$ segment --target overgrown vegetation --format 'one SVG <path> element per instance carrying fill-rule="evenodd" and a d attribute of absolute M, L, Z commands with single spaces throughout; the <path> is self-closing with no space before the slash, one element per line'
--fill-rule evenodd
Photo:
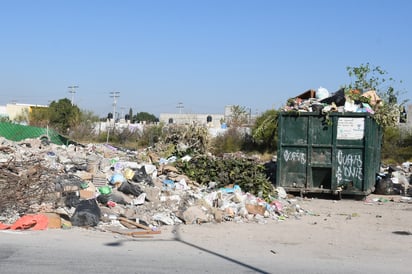
<path fill-rule="evenodd" d="M 147 112 L 140 112 L 133 116 L 132 117 L 132 122 L 138 122 L 136 123 L 142 122 L 151 123 L 158 122 L 158 118 L 154 115 Z"/>
<path fill-rule="evenodd" d="M 163 128 L 163 143 L 172 145 L 173 149 L 172 153 L 174 156 L 181 157 L 187 155 L 199 155 L 207 153 L 210 141 L 208 132 L 206 127 L 191 124 L 193 125 L 169 125 Z"/>
<path fill-rule="evenodd" d="M 84 110 L 80 112 L 80 116 L 79 123 L 70 131 L 69 136 L 71 138 L 78 141 L 96 140 L 96 124 L 99 120 L 99 117 L 92 112 Z"/>
<path fill-rule="evenodd" d="M 245 106 L 235 105 L 231 106 L 230 110 L 231 114 L 229 115 L 227 123 L 229 127 L 233 127 L 237 128 L 249 123 L 250 121 L 250 110 L 248 110 Z"/>
<path fill-rule="evenodd" d="M 379 66 L 372 66 L 368 63 L 355 67 L 348 66 L 346 69 L 350 77 L 353 78 L 352 82 L 346 88 L 346 94 L 352 96 L 357 96 L 355 99 L 359 100 L 362 93 L 371 90 L 376 91 L 381 98 L 382 102 L 373 106 L 375 112 L 374 117 L 377 122 L 384 128 L 397 126 L 400 117 L 400 113 L 407 101 L 406 99 L 398 103 L 398 99 L 401 93 L 397 86 L 401 81 L 399 83 L 389 76 L 388 72 L 384 70 Z M 360 91 L 358 93 L 349 94 L 354 90 Z M 367 100 L 364 102 L 370 102 L 364 96 L 362 99 Z"/>
<path fill-rule="evenodd" d="M 359 90 L 361 93 L 370 90 L 375 90 L 383 102 L 374 106 L 374 119 L 383 127 L 383 135 L 381 159 L 383 163 L 392 164 L 398 164 L 412 159 L 412 136 L 411 131 L 403 129 L 398 125 L 401 120 L 402 113 L 408 100 L 403 100 L 399 102 L 399 98 L 402 93 L 397 86 L 403 81 L 396 82 L 393 78 L 388 76 L 388 72 L 378 66 L 374 67 L 368 63 L 355 67 L 347 67 L 348 75 L 354 79 L 346 88 L 347 92 L 351 90 Z"/>
<path fill-rule="evenodd" d="M 163 133 L 163 129 L 164 125 L 165 124 L 162 123 L 158 124 L 154 124 L 146 125 L 143 130 L 138 139 L 137 142 L 138 147 L 149 147 L 153 146 L 161 140 Z"/>
<path fill-rule="evenodd" d="M 81 112 L 79 108 L 75 105 L 73 105 L 69 99 L 65 98 L 58 101 L 52 101 L 49 106 L 48 110 L 49 118 L 48 116 L 50 125 L 60 132 L 64 134 L 70 133 L 70 130 L 80 124 Z"/>
<path fill-rule="evenodd" d="M 254 140 L 258 145 L 261 151 L 271 152 L 274 153 L 277 148 L 277 131 L 278 119 L 279 111 L 272 109 L 273 110 L 268 110 L 258 117 L 257 118 L 255 123 L 252 129 L 252 135 Z"/>
<path fill-rule="evenodd" d="M 412 161 L 412 133 L 411 129 L 404 128 L 400 127 L 389 127 L 385 129 L 383 141 L 381 154 L 382 162 L 387 165 L 394 165 L 408 161 Z"/>
<path fill-rule="evenodd" d="M 34 126 L 42 127 L 46 127 L 49 125 L 53 127 L 53 126 L 50 122 L 50 114 L 51 110 L 49 108 L 45 107 L 32 107 L 31 112 L 26 114 L 27 113 L 22 113 L 19 118 L 20 121 L 25 120 L 31 125 Z"/>
<path fill-rule="evenodd" d="M 232 152 L 241 151 L 245 145 L 246 141 L 246 134 L 240 131 L 239 128 L 234 127 L 230 127 L 224 133 L 217 136 L 212 139 L 210 150 L 215 155 L 220 156 L 224 153 L 228 153 Z"/>
<path fill-rule="evenodd" d="M 216 182 L 216 188 L 222 188 L 228 185 L 239 185 L 242 191 L 251 193 L 255 195 L 260 195 L 269 202 L 274 194 L 274 188 L 268 180 L 265 173 L 265 167 L 255 160 L 246 158 L 227 158 L 215 157 L 204 155 L 199 155 L 188 162 L 184 161 L 179 161 L 175 164 L 182 172 L 199 183 L 206 186 L 211 182 Z"/>
<path fill-rule="evenodd" d="M 0 116 L 0 122 L 7 123 L 11 122 L 9 118 L 10 117 Z"/>

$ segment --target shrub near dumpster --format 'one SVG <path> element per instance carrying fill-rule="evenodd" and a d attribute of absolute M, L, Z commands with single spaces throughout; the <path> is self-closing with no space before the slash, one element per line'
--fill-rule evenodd
<path fill-rule="evenodd" d="M 211 182 L 217 182 L 216 188 L 220 188 L 230 184 L 234 184 L 239 185 L 244 192 L 249 192 L 255 195 L 261 194 L 265 200 L 269 201 L 274 189 L 265 174 L 265 168 L 263 165 L 252 159 L 242 158 L 223 158 L 204 156 L 193 157 L 190 161 L 186 162 L 180 161 L 176 162 L 176 166 L 180 171 L 199 183 L 203 185 L 207 185 Z"/>

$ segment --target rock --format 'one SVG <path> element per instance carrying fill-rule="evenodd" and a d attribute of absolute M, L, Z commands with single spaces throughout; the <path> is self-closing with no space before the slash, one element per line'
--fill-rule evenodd
<path fill-rule="evenodd" d="M 143 191 L 146 193 L 146 199 L 151 202 L 159 202 L 160 200 L 160 192 L 161 192 L 159 188 L 151 187 L 145 187 Z"/>
<path fill-rule="evenodd" d="M 178 174 L 179 172 L 176 167 L 169 165 L 166 165 L 162 166 L 161 170 L 162 172 L 160 173 L 166 174 L 170 172 L 172 172 Z"/>
<path fill-rule="evenodd" d="M 202 208 L 198 206 L 192 206 L 188 208 L 183 212 L 183 219 L 186 224 L 193 224 L 197 223 L 197 224 L 201 223 L 208 222 L 208 217 Z"/>
<path fill-rule="evenodd" d="M 214 218 L 217 223 L 221 223 L 224 219 L 223 218 L 223 214 L 222 210 L 218 209 L 215 208 L 213 211 Z"/>

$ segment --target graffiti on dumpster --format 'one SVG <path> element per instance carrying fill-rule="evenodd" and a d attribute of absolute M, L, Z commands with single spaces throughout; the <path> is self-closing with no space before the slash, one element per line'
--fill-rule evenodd
<path fill-rule="evenodd" d="M 285 160 L 285 162 L 291 161 L 295 161 L 300 162 L 303 166 L 306 162 L 306 154 L 302 152 L 291 152 L 287 150 L 285 150 L 283 154 L 283 156 Z"/>
<path fill-rule="evenodd" d="M 363 161 L 362 160 L 361 155 L 357 154 L 344 154 L 342 150 L 338 150 L 337 159 L 337 161 L 338 165 L 336 174 L 337 180 L 338 185 L 342 182 L 343 178 L 351 179 L 355 179 L 362 180 L 363 173 L 362 172 Z"/>

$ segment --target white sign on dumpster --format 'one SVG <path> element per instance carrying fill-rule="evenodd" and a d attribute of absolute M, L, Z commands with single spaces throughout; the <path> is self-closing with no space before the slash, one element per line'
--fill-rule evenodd
<path fill-rule="evenodd" d="M 339 119 L 338 117 L 337 132 L 337 139 L 342 140 L 360 140 L 364 138 L 364 132 L 365 122 L 364 118 L 344 118 L 340 117 Z"/>

